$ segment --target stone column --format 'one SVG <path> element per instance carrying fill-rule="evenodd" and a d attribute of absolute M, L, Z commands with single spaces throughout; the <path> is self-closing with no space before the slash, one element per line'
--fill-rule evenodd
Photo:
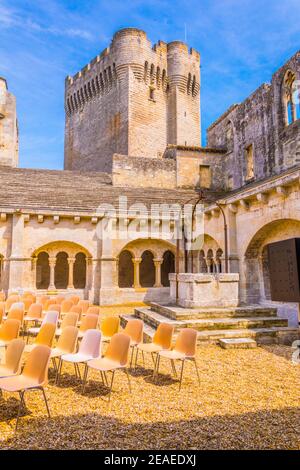
<path fill-rule="evenodd" d="M 140 282 L 140 264 L 142 260 L 142 258 L 133 258 L 132 261 L 134 265 L 134 288 L 137 289 L 141 287 Z"/>
<path fill-rule="evenodd" d="M 31 283 L 31 287 L 34 289 L 36 289 L 36 279 L 37 271 L 36 273 L 37 265 L 37 257 L 35 256 L 34 255 L 31 259 L 31 265 L 32 275 L 31 279 L 32 279 Z"/>
<path fill-rule="evenodd" d="M 69 271 L 68 284 L 67 288 L 70 289 L 74 289 L 73 272 L 74 265 L 75 261 L 75 258 L 68 258 Z"/>
<path fill-rule="evenodd" d="M 56 257 L 49 257 L 50 275 L 50 281 L 48 289 L 50 290 L 54 290 L 55 288 L 55 271 L 56 261 Z"/>
<path fill-rule="evenodd" d="M 164 259 L 154 259 L 155 271 L 155 282 L 154 287 L 158 288 L 161 287 L 162 287 L 161 280 L 161 267 L 163 260 Z"/>

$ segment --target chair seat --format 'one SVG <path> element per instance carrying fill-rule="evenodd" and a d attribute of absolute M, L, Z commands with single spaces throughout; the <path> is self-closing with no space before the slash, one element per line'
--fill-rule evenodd
<path fill-rule="evenodd" d="M 154 353 L 162 351 L 163 349 L 161 346 L 153 343 L 142 343 L 137 346 L 138 350 L 144 351 L 145 352 Z"/>
<path fill-rule="evenodd" d="M 24 352 L 25 353 L 29 353 L 38 345 L 34 343 L 33 344 L 29 344 L 25 345 Z"/>
<path fill-rule="evenodd" d="M 9 343 L 9 341 L 0 340 L 0 347 L 6 347 Z"/>
<path fill-rule="evenodd" d="M 83 363 L 93 359 L 93 358 L 94 357 L 83 354 L 77 353 L 73 353 L 75 354 L 63 354 L 61 357 L 63 361 L 75 363 Z"/>
<path fill-rule="evenodd" d="M 11 369 L 4 365 L 1 365 L 0 368 L 0 378 L 8 377 L 16 375 L 15 374 Z"/>
<path fill-rule="evenodd" d="M 40 327 L 31 327 L 33 328 L 29 328 L 28 331 L 29 334 L 36 335 L 39 333 L 40 329 Z"/>
<path fill-rule="evenodd" d="M 24 318 L 24 322 L 26 321 L 30 322 L 28 321 L 39 321 L 40 319 L 40 317 L 36 318 L 38 317 L 34 317 L 26 316 Z"/>
<path fill-rule="evenodd" d="M 58 328 L 55 333 L 55 336 L 60 336 L 62 333 L 62 329 L 60 328 Z"/>
<path fill-rule="evenodd" d="M 177 351 L 173 350 L 164 350 L 160 352 L 159 355 L 163 357 L 176 360 L 177 359 L 183 359 L 187 357 L 184 353 L 181 353 Z"/>
<path fill-rule="evenodd" d="M 121 366 L 118 362 L 108 359 L 104 357 L 104 358 L 95 359 L 91 360 L 88 362 L 88 366 L 94 369 L 101 371 L 107 371 L 125 367 L 126 366 Z"/>
<path fill-rule="evenodd" d="M 66 352 L 58 348 L 53 348 L 51 351 L 51 356 L 50 356 L 51 358 L 60 357 L 65 354 L 66 354 Z"/>
<path fill-rule="evenodd" d="M 16 375 L 18 376 L 4 378 L 0 379 L 0 389 L 10 392 L 16 392 L 22 390 L 36 387 L 40 385 L 37 380 L 34 380 L 30 378 L 26 377 L 22 375 Z"/>

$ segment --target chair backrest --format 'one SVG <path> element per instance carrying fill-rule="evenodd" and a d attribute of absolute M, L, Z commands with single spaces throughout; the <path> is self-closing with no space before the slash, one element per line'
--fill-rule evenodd
<path fill-rule="evenodd" d="M 100 308 L 97 306 L 92 306 L 90 307 L 89 307 L 86 313 L 86 314 L 90 314 L 99 315 L 100 311 Z"/>
<path fill-rule="evenodd" d="M 21 299 L 22 301 L 26 299 L 31 299 L 34 304 L 36 301 L 36 297 L 33 293 L 29 292 L 24 292 L 22 296 L 21 295 Z"/>
<path fill-rule="evenodd" d="M 67 354 L 70 353 L 74 353 L 76 346 L 78 335 L 78 331 L 77 327 L 73 326 L 66 326 L 63 330 L 61 335 L 60 336 L 57 344 L 57 348 Z"/>
<path fill-rule="evenodd" d="M 20 295 L 16 293 L 10 293 L 7 298 L 7 301 L 9 298 L 12 302 L 16 302 L 20 301 Z"/>
<path fill-rule="evenodd" d="M 43 345 L 37 345 L 29 354 L 23 370 L 22 376 L 30 379 L 38 385 L 42 386 L 46 384 L 48 379 L 48 370 L 51 352 L 50 347 Z"/>
<path fill-rule="evenodd" d="M 56 325 L 52 323 L 46 323 L 42 325 L 34 342 L 36 344 L 40 344 L 45 345 L 51 347 L 54 338 L 56 327 Z"/>
<path fill-rule="evenodd" d="M 69 299 L 66 299 L 72 301 L 73 303 L 73 305 L 77 305 L 80 300 L 80 297 L 75 295 L 71 296 L 70 295 Z"/>
<path fill-rule="evenodd" d="M 64 317 L 61 324 L 61 328 L 62 330 L 67 327 L 70 326 L 76 326 L 78 321 L 79 315 L 76 313 L 68 312 Z"/>
<path fill-rule="evenodd" d="M 90 329 L 96 329 L 98 324 L 98 316 L 89 314 L 90 315 L 86 315 L 83 319 L 80 326 L 80 331 L 84 332 Z"/>
<path fill-rule="evenodd" d="M 43 304 L 41 305 L 44 307 L 46 303 L 49 299 L 49 296 L 45 295 L 43 295 L 37 298 L 37 303 Z"/>
<path fill-rule="evenodd" d="M 43 305 L 43 309 L 46 311 L 50 309 L 48 308 L 52 305 L 56 304 L 56 300 L 54 299 L 47 299 L 44 303 Z"/>
<path fill-rule="evenodd" d="M 29 311 L 28 310 L 33 303 L 34 303 L 34 300 L 35 299 L 27 297 L 29 298 L 22 299 L 22 303 L 23 301 L 25 311 Z"/>
<path fill-rule="evenodd" d="M 138 319 L 129 319 L 125 327 L 124 332 L 126 334 L 130 336 L 131 340 L 137 343 L 141 342 L 143 338 L 143 328 L 144 324 L 142 320 Z"/>
<path fill-rule="evenodd" d="M 74 305 L 72 301 L 68 300 L 64 300 L 61 304 L 61 313 L 68 313 L 72 307 Z"/>
<path fill-rule="evenodd" d="M 84 315 L 87 311 L 90 305 L 90 302 L 87 300 L 80 300 L 77 305 L 81 307 L 82 307 L 82 312 Z"/>
<path fill-rule="evenodd" d="M 65 297 L 63 296 L 58 296 L 54 299 L 56 299 L 56 302 L 54 303 L 61 304 L 65 299 Z"/>
<path fill-rule="evenodd" d="M 130 344 L 130 336 L 124 333 L 118 333 L 113 336 L 109 344 L 106 352 L 105 357 L 111 360 L 116 362 L 122 366 L 126 366 L 128 359 L 128 355 Z"/>
<path fill-rule="evenodd" d="M 20 296 L 18 295 L 12 295 L 6 300 L 5 307 L 6 311 L 9 311 L 11 306 L 15 303 L 20 301 Z"/>
<path fill-rule="evenodd" d="M 5 303 L 4 301 L 0 301 L 0 324 L 2 321 L 3 316 L 5 316 Z"/>
<path fill-rule="evenodd" d="M 15 308 L 13 309 L 12 309 L 8 312 L 7 319 L 11 320 L 12 319 L 16 319 L 20 321 L 22 325 L 24 317 L 24 310 L 19 308 Z"/>
<path fill-rule="evenodd" d="M 36 303 L 32 303 L 29 308 L 28 311 L 27 315 L 34 318 L 41 318 L 42 314 L 42 304 Z"/>
<path fill-rule="evenodd" d="M 112 316 L 104 318 L 101 324 L 101 331 L 103 335 L 104 336 L 108 337 L 112 337 L 114 334 L 118 333 L 119 328 L 120 320 L 118 316 Z"/>
<path fill-rule="evenodd" d="M 96 358 L 100 356 L 101 336 L 101 332 L 98 330 L 94 329 L 90 329 L 86 331 L 85 332 L 79 347 L 79 353 L 82 354 L 91 356 L 92 358 Z"/>
<path fill-rule="evenodd" d="M 59 313 L 56 311 L 49 311 L 47 312 L 46 312 L 45 316 L 43 319 L 42 325 L 46 324 L 47 323 L 51 323 L 55 325 L 56 327 L 59 316 Z"/>
<path fill-rule="evenodd" d="M 20 339 L 13 339 L 8 345 L 6 349 L 5 362 L 5 366 L 14 374 L 16 374 L 20 372 L 21 366 L 21 360 L 23 352 L 25 347 L 25 343 L 24 340 Z"/>
<path fill-rule="evenodd" d="M 24 302 L 14 302 L 10 307 L 9 311 L 11 311 L 15 309 L 20 309 L 24 310 L 25 306 L 24 307 Z"/>
<path fill-rule="evenodd" d="M 0 301 L 2 302 L 6 300 L 6 296 L 4 292 L 0 292 Z"/>
<path fill-rule="evenodd" d="M 194 357 L 196 352 L 197 335 L 197 331 L 193 329 L 189 328 L 185 328 L 179 331 L 179 333 L 175 343 L 174 350 L 184 354 L 188 357 Z"/>
<path fill-rule="evenodd" d="M 61 305 L 59 304 L 51 304 L 48 306 L 48 310 L 46 311 L 55 311 L 59 313 L 60 315 L 61 311 Z"/>
<path fill-rule="evenodd" d="M 82 311 L 82 307 L 81 307 L 77 305 L 73 305 L 70 311 L 70 313 L 77 313 L 79 316 L 79 320 L 81 317 Z"/>
<path fill-rule="evenodd" d="M 174 329 L 174 328 L 171 324 L 167 323 L 160 323 L 153 337 L 153 343 L 158 345 L 162 347 L 164 349 L 168 349 L 171 347 L 172 337 Z"/>
<path fill-rule="evenodd" d="M 21 324 L 20 320 L 16 319 L 7 319 L 0 327 L 0 340 L 6 341 L 10 341 L 14 339 L 18 338 L 21 325 Z"/>

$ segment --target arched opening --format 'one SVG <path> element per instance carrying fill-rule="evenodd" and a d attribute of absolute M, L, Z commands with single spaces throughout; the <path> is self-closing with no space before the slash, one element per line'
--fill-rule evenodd
<path fill-rule="evenodd" d="M 174 273 L 175 271 L 175 257 L 173 253 L 169 250 L 167 250 L 163 255 L 163 261 L 161 267 L 161 282 L 164 287 L 168 287 L 170 286 L 169 275 L 170 273 Z"/>
<path fill-rule="evenodd" d="M 56 289 L 67 289 L 69 276 L 68 254 L 65 252 L 59 252 L 56 257 L 55 274 L 55 285 Z"/>
<path fill-rule="evenodd" d="M 209 249 L 207 253 L 207 260 L 208 272 L 210 273 L 214 273 L 215 271 L 215 266 L 213 256 L 213 250 L 211 249 Z"/>
<path fill-rule="evenodd" d="M 222 273 L 222 259 L 223 253 L 222 249 L 218 249 L 216 253 L 216 269 L 218 273 Z"/>
<path fill-rule="evenodd" d="M 40 252 L 37 257 L 36 272 L 36 288 L 39 289 L 48 289 L 50 282 L 50 273 L 49 258 L 49 254 L 45 252 Z"/>
<path fill-rule="evenodd" d="M 208 270 L 205 257 L 205 253 L 204 250 L 200 250 L 199 255 L 199 267 L 200 273 L 207 273 Z"/>
<path fill-rule="evenodd" d="M 134 269 L 132 259 L 133 257 L 130 251 L 126 250 L 122 252 L 121 253 L 119 257 L 118 272 L 118 286 L 121 288 L 131 288 L 133 287 L 134 279 Z"/>
<path fill-rule="evenodd" d="M 142 260 L 140 266 L 140 283 L 141 287 L 153 287 L 155 283 L 155 272 L 154 257 L 151 251 L 147 250 L 142 254 Z"/>
<path fill-rule="evenodd" d="M 75 259 L 73 270 L 73 276 L 74 288 L 80 289 L 84 289 L 86 286 L 86 255 L 81 252 L 76 254 Z"/>
<path fill-rule="evenodd" d="M 299 87 L 297 83 L 296 76 L 290 69 L 285 75 L 283 86 L 283 101 L 285 109 L 285 124 L 288 126 L 300 118 L 300 92 Z"/>

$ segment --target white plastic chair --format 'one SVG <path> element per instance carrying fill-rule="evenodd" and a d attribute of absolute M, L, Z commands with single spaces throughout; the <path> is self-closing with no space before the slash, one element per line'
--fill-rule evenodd
<path fill-rule="evenodd" d="M 81 379 L 79 364 L 86 364 L 90 360 L 97 358 L 101 356 L 101 331 L 94 329 L 90 329 L 85 332 L 81 342 L 79 348 L 78 352 L 74 354 L 65 354 L 61 356 L 58 368 L 58 382 L 61 375 L 62 365 L 63 361 L 73 363 L 75 371 L 76 377 L 79 377 Z"/>

